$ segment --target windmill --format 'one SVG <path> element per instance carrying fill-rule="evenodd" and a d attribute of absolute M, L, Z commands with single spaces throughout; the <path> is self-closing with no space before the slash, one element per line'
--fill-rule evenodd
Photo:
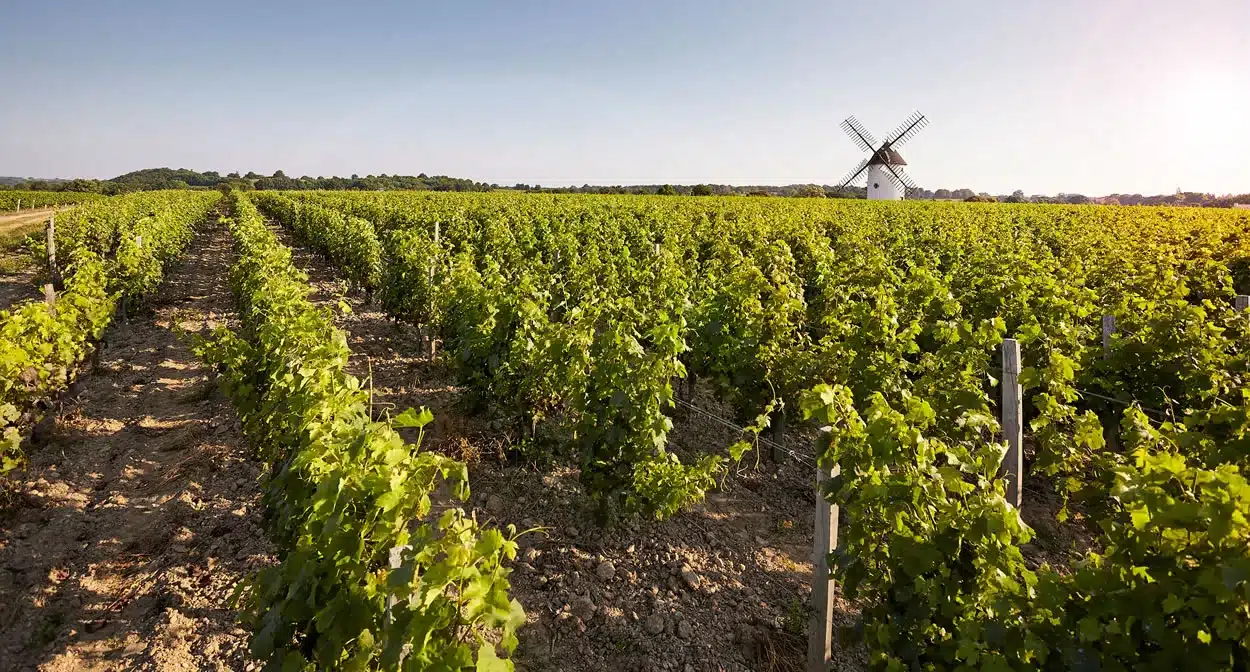
<path fill-rule="evenodd" d="M 916 188 L 915 184 L 902 168 L 906 163 L 896 149 L 915 136 L 928 122 L 925 116 L 915 111 L 887 136 L 885 141 L 878 147 L 877 142 L 862 124 L 853 116 L 847 118 L 840 126 L 860 148 L 872 155 L 862 160 L 840 183 L 843 188 L 860 182 L 861 177 L 866 175 L 867 198 L 873 200 L 901 200 L 909 189 Z"/>

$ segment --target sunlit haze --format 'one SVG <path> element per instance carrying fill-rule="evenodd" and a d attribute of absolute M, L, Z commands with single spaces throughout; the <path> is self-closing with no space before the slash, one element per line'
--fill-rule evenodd
<path fill-rule="evenodd" d="M 880 137 L 915 109 L 932 123 L 903 149 L 909 172 L 920 185 L 994 192 L 1164 193 L 1178 189 L 1217 193 L 1250 192 L 1250 32 L 1250 3 L 1242 0 L 1061 2 L 934 2 L 834 3 L 820 0 L 761 2 L 250 2 L 12 2 L 0 10 L 0 57 L 5 65 L 0 112 L 0 175 L 106 178 L 148 166 L 303 175 L 443 174 L 502 184 L 834 183 L 863 156 L 837 125 L 852 113 Z"/>

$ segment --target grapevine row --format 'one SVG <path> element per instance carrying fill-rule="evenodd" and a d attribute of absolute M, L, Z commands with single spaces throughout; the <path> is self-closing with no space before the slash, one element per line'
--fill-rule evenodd
<path fill-rule="evenodd" d="M 66 285 L 53 306 L 41 301 L 27 301 L 0 313 L 0 452 L 0 473 L 8 472 L 22 462 L 22 430 L 40 411 L 40 404 L 67 387 L 76 368 L 113 318 L 119 301 L 138 299 L 158 286 L 167 264 L 180 254 L 192 237 L 194 225 L 203 219 L 221 194 L 210 193 L 162 192 L 147 195 L 118 197 L 82 205 L 65 214 L 63 222 L 83 222 L 93 213 L 108 213 L 115 245 L 109 250 L 77 237 L 82 230 L 72 224 L 57 237 L 64 245 L 60 258 L 69 260 L 65 267 Z"/>
<path fill-rule="evenodd" d="M 534 437 L 541 424 L 545 439 L 575 453 L 582 466 L 582 476 L 605 515 L 616 515 L 625 509 L 641 509 L 665 516 L 703 493 L 713 483 L 723 459 L 709 455 L 687 466 L 665 448 L 673 403 L 671 380 L 682 377 L 683 280 L 679 260 L 669 255 L 656 255 L 650 241 L 636 241 L 648 256 L 627 268 L 594 263 L 576 250 L 590 242 L 565 235 L 561 242 L 563 287 L 552 283 L 551 269 L 527 267 L 521 251 L 504 247 L 511 233 L 503 222 L 493 223 L 482 235 L 499 242 L 479 258 L 469 250 L 449 250 L 417 228 L 387 230 L 377 242 L 371 226 L 348 226 L 356 240 L 331 247 L 315 232 L 335 229 L 318 223 L 339 221 L 343 215 L 314 203 L 297 204 L 283 195 L 260 194 L 256 197 L 261 208 L 298 232 L 351 274 L 360 272 L 348 250 L 381 248 L 381 300 L 392 316 L 432 326 L 442 338 L 455 368 L 479 399 L 511 416 Z M 637 236 L 638 231 L 616 231 L 610 235 Z M 609 282 L 603 275 L 608 269 L 617 273 Z"/>
<path fill-rule="evenodd" d="M 292 265 L 289 252 L 267 228 L 253 204 L 238 195 L 231 196 L 234 214 L 229 223 L 239 258 L 230 271 L 230 283 L 237 298 L 241 326 L 236 334 L 223 327 L 196 346 L 199 354 L 220 367 L 246 434 L 272 468 L 264 495 L 281 561 L 253 578 L 242 590 L 245 621 L 253 628 L 252 654 L 284 669 L 457 669 L 512 670 L 495 646 L 508 653 L 516 647 L 515 629 L 526 619 L 519 604 L 508 597 L 510 570 L 503 563 L 515 557 L 517 543 L 496 529 L 481 527 L 460 509 L 435 501 L 439 484 L 446 484 L 461 502 L 469 495 L 466 465 L 403 441 L 395 427 L 422 427 L 432 419 L 428 411 L 407 411 L 387 420 L 372 419 L 369 393 L 345 369 L 350 353 L 344 333 L 333 326 L 332 315 L 310 303 L 307 277 Z"/>
<path fill-rule="evenodd" d="M 12 190 L 0 190 L 0 212 L 6 212 L 16 210 L 20 207 L 22 210 L 55 206 L 76 204 L 96 200 L 103 200 L 103 196 L 94 193 L 72 192 L 59 192 Z"/>

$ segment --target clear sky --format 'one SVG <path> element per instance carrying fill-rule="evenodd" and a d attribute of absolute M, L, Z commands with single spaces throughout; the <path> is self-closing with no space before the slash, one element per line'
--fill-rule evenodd
<path fill-rule="evenodd" d="M 444 0 L 440 2 L 126 1 L 3 0 L 0 11 L 0 175 L 107 178 L 130 170 L 160 166 L 300 175 L 444 174 L 506 184 L 730 183 L 743 184 L 834 183 L 863 156 L 837 126 L 850 113 L 881 137 L 915 108 L 925 113 L 932 124 L 904 148 L 911 175 L 922 186 L 1025 193 L 1250 192 L 1250 0 L 1046 0 L 837 2 L 833 0 L 706 1 Z"/>

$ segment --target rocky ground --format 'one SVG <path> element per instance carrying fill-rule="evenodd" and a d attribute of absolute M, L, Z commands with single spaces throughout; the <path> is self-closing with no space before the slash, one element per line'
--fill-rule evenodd
<path fill-rule="evenodd" d="M 377 413 L 427 406 L 437 418 L 424 437 L 424 446 L 471 462 L 472 506 L 480 519 L 537 531 L 521 536 L 521 551 L 513 576 L 513 593 L 530 616 L 514 659 L 522 670 L 674 670 L 685 671 L 804 670 L 815 500 L 813 466 L 796 461 L 751 463 L 736 471 L 703 503 L 665 522 L 635 519 L 608 530 L 597 526 L 575 468 L 561 465 L 537 466 L 515 456 L 509 431 L 486 415 L 464 412 L 459 389 L 441 361 L 431 359 L 415 328 L 393 324 L 358 291 L 349 290 L 334 270 L 281 229 L 276 228 L 317 290 L 314 300 L 334 308 L 339 326 L 349 332 L 354 374 L 371 379 Z M 736 434 L 706 417 L 689 411 L 678 415 L 671 441 L 682 454 L 723 451 Z M 834 669 L 863 669 L 866 658 L 862 647 L 836 649 Z M 859 614 L 853 605 L 838 603 L 837 627 L 852 627 Z M 700 389 L 694 403 L 723 417 L 730 414 Z M 807 436 L 794 436 L 788 441 L 795 452 L 811 454 Z M 337 309 L 340 299 L 351 307 L 349 314 Z"/>

